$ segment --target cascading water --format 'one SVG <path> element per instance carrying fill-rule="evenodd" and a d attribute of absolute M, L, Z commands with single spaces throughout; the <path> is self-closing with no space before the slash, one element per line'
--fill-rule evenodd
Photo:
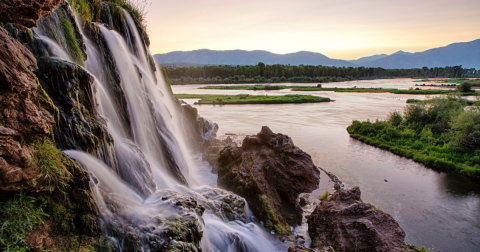
<path fill-rule="evenodd" d="M 99 114 L 107 120 L 108 129 L 114 140 L 114 149 L 117 167 L 110 167 L 95 157 L 81 151 L 71 150 L 64 152 L 79 162 L 91 177 L 91 188 L 101 215 L 102 228 L 106 236 L 112 239 L 121 251 L 131 251 L 136 241 L 140 241 L 141 251 L 159 251 L 167 245 L 172 244 L 191 251 L 196 251 L 192 244 L 200 243 L 203 251 L 273 251 L 286 250 L 286 246 L 273 239 L 261 226 L 251 221 L 255 220 L 244 199 L 232 193 L 216 188 L 216 176 L 210 172 L 211 167 L 200 162 L 194 163 L 187 148 L 183 135 L 181 113 L 158 69 L 153 71 L 150 56 L 130 14 L 124 12 L 125 18 L 123 22 L 128 29 L 126 38 L 100 24 L 95 24 L 108 45 L 120 78 L 120 85 L 125 97 L 128 115 L 122 115 L 115 92 L 111 88 L 102 56 L 96 44 L 83 35 L 87 50 L 86 69 L 96 78 L 95 89 Z M 179 228 L 178 223 L 188 226 L 186 233 L 189 243 L 170 241 L 167 237 L 173 226 Z M 48 42 L 52 54 L 65 60 L 71 61 L 66 52 L 45 34 L 40 37 Z M 227 213 L 222 210 L 227 198 L 246 208 L 233 213 Z M 209 137 L 212 131 L 208 131 L 205 137 Z M 209 179 L 199 178 L 205 174 Z M 114 24 L 110 17 L 110 28 Z M 201 242 L 194 237 L 202 237 Z"/>

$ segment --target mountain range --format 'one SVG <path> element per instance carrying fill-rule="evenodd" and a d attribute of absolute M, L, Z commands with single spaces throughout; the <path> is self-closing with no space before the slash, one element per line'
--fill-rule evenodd
<path fill-rule="evenodd" d="M 268 65 L 274 64 L 307 65 L 314 65 L 356 67 L 362 66 L 369 67 L 380 67 L 388 69 L 414 68 L 431 67 L 440 67 L 461 65 L 465 68 L 480 68 L 480 39 L 466 42 L 453 43 L 444 47 L 440 47 L 431 49 L 421 52 L 412 53 L 401 51 L 391 54 L 380 54 L 364 57 L 354 60 L 332 59 L 320 53 L 303 51 L 294 53 L 284 54 L 276 54 L 266 51 L 251 51 L 237 50 L 217 51 L 205 49 L 190 51 L 178 51 L 154 55 L 155 60 L 162 65 L 176 64 L 181 65 L 255 65 L 262 62 Z"/>

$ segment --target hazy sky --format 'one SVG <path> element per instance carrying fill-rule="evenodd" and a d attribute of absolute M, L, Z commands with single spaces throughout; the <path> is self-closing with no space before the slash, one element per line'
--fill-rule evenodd
<path fill-rule="evenodd" d="M 300 51 L 320 52 L 332 58 L 351 59 L 382 53 L 392 53 L 400 50 L 415 52 L 446 45 L 455 42 L 471 41 L 480 38 L 480 0 L 313 0 L 298 0 L 294 1 L 274 0 L 244 0 L 240 1 L 200 0 L 148 0 L 152 2 L 147 18 L 152 53 L 163 53 L 173 51 L 185 51 L 199 49 L 226 50 L 238 49 L 249 50 L 265 50 L 277 53 L 288 53 Z"/>

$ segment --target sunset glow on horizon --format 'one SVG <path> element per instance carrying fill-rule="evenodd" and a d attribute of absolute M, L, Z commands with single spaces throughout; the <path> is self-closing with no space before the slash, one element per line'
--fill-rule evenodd
<path fill-rule="evenodd" d="M 423 51 L 428 49 L 447 45 L 456 42 L 466 42 L 480 38 L 480 19 L 478 15 L 480 8 L 480 0 L 459 0 L 455 1 L 437 0 L 424 0 L 384 1 L 374 0 L 356 1 L 348 0 L 326 1 L 322 0 L 276 1 L 267 0 L 261 1 L 245 1 L 231 2 L 215 0 L 195 1 L 190 0 L 178 1 L 152 1 L 147 22 L 151 42 L 150 49 L 153 54 L 175 51 L 187 51 L 200 49 L 223 50 L 263 50 L 282 54 L 303 51 L 319 52 L 331 58 L 350 59 L 384 53 L 390 54 L 400 50 L 411 52 Z"/>

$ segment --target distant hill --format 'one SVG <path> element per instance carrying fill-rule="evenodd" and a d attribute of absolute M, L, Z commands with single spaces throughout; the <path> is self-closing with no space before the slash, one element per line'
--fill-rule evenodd
<path fill-rule="evenodd" d="M 389 56 L 388 54 L 378 54 L 376 55 L 364 57 L 354 60 L 348 60 L 351 62 L 355 64 L 360 65 L 365 64 L 365 63 L 380 59 Z"/>
<path fill-rule="evenodd" d="M 421 68 L 425 66 L 430 67 L 440 67 L 460 65 L 464 68 L 473 68 L 480 69 L 480 39 L 469 42 L 454 43 L 447 46 L 431 49 L 423 52 L 409 53 L 401 51 L 372 61 L 367 61 L 360 64 L 367 67 L 398 68 Z"/>
<path fill-rule="evenodd" d="M 465 42 L 455 43 L 442 47 L 432 49 L 422 52 L 412 53 L 399 51 L 390 55 L 384 54 L 379 54 L 348 61 L 346 60 L 332 59 L 320 53 L 303 51 L 294 53 L 284 54 L 275 54 L 270 52 L 257 50 L 257 51 L 232 50 L 222 51 L 217 51 L 205 49 L 190 51 L 178 51 L 162 54 L 158 54 L 154 55 L 155 60 L 162 65 L 167 65 L 176 67 L 183 66 L 210 65 L 255 65 L 262 62 L 268 65 L 274 64 L 297 65 L 312 65 L 356 67 L 360 66 L 371 67 L 380 67 L 388 69 L 404 69 L 428 67 L 440 67 L 461 65 L 465 68 L 473 68 L 480 69 L 480 39 L 469 42 Z"/>
<path fill-rule="evenodd" d="M 320 53 L 308 52 L 304 51 L 300 52 L 285 54 L 276 54 L 265 51 L 249 51 L 239 50 L 217 51 L 205 49 L 200 50 L 188 51 L 179 51 L 162 54 L 158 54 L 154 55 L 155 60 L 160 64 L 179 62 L 188 62 L 196 64 L 223 65 L 255 65 L 262 62 L 268 65 L 275 64 L 283 64 L 298 65 L 302 64 L 307 65 L 342 66 L 349 66 L 356 67 L 357 65 L 345 60 L 332 59 Z"/>

